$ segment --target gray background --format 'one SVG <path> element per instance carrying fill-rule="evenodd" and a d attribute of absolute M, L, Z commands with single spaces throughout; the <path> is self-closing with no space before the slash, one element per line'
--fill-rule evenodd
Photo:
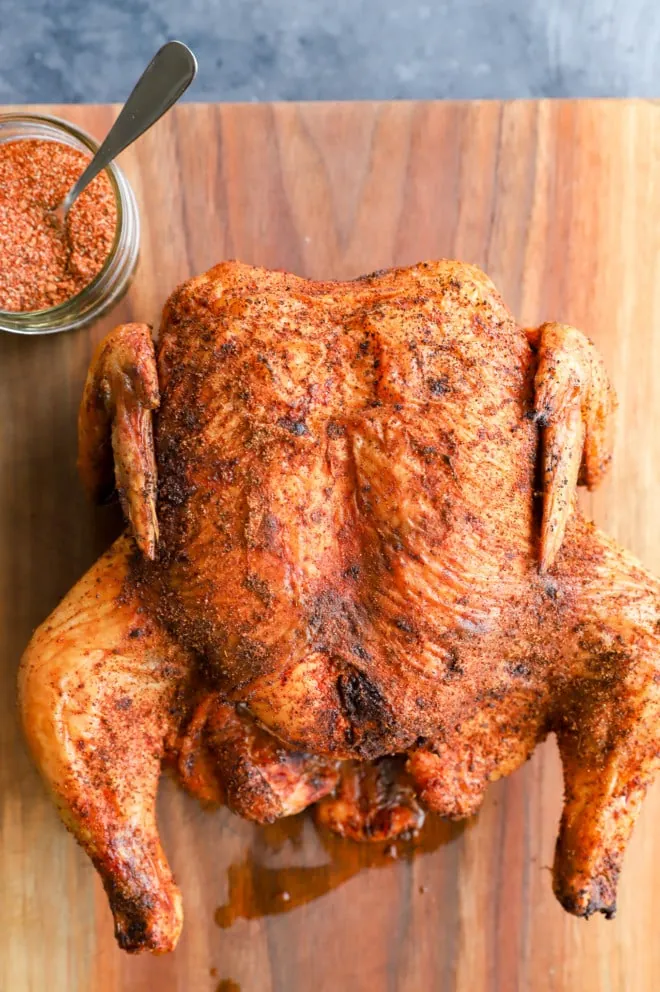
<path fill-rule="evenodd" d="M 660 95 L 660 0 L 381 0 L 113 0 L 0 0 L 0 102 L 121 101 L 154 51 L 165 41 L 177 36 L 197 52 L 201 69 L 188 99 L 233 100 L 391 98 L 438 98 Z"/>

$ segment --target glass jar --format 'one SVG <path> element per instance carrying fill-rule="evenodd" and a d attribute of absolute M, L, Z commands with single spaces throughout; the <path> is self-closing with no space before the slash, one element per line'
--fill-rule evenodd
<path fill-rule="evenodd" d="M 117 224 L 111 250 L 101 270 L 81 292 L 60 304 L 41 310 L 17 312 L 0 309 L 0 330 L 24 334 L 44 334 L 71 330 L 94 320 L 117 302 L 127 289 L 138 260 L 140 232 L 139 214 L 133 192 L 123 171 L 113 162 L 106 170 L 116 200 Z M 19 113 L 0 114 L 0 143 L 31 139 L 61 142 L 93 156 L 99 147 L 95 140 L 74 125 L 54 117 Z"/>

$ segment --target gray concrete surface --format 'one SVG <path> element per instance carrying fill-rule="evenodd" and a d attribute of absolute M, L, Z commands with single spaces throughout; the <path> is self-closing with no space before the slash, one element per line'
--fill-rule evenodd
<path fill-rule="evenodd" d="M 148 58 L 164 41 L 177 36 L 197 52 L 201 70 L 188 98 L 199 100 L 530 97 L 549 96 L 660 96 L 660 0 L 353 0 L 31 0 L 0 0 L 0 102 L 122 101 Z"/>

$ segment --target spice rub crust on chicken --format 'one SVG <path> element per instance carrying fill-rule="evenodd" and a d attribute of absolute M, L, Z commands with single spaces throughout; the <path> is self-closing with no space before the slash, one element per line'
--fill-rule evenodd
<path fill-rule="evenodd" d="M 557 735 L 564 769 L 565 801 L 553 873 L 556 896 L 571 913 L 613 915 L 622 854 L 657 764 L 659 581 L 576 511 L 576 486 L 598 484 L 610 461 L 614 395 L 600 357 L 584 335 L 565 324 L 521 329 L 486 276 L 473 266 L 447 260 L 378 273 L 350 282 L 317 282 L 228 261 L 178 288 L 165 307 L 156 351 L 147 325 L 121 325 L 101 343 L 90 368 L 80 413 L 80 470 L 87 488 L 99 498 L 117 486 L 129 528 L 35 634 L 21 664 L 20 687 L 24 725 L 33 754 L 63 814 L 104 877 L 122 947 L 171 950 L 181 928 L 181 902 L 159 842 L 153 805 L 162 761 L 171 764 L 187 788 L 206 802 L 225 802 L 242 815 L 268 821 L 318 803 L 320 822 L 351 837 L 383 839 L 416 829 L 427 809 L 455 819 L 476 813 L 489 783 L 515 770 L 550 731 Z"/>

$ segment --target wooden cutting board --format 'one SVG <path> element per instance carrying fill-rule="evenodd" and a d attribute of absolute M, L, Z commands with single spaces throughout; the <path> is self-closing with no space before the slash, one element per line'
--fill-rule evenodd
<path fill-rule="evenodd" d="M 617 920 L 577 921 L 564 913 L 551 894 L 550 873 L 563 784 L 553 740 L 512 778 L 491 788 L 479 817 L 463 826 L 430 821 L 414 858 L 406 848 L 390 852 L 319 836 L 306 818 L 262 829 L 222 812 L 205 813 L 167 781 L 158 806 L 165 845 L 184 894 L 186 921 L 180 945 L 171 957 L 131 957 L 117 951 L 104 895 L 89 862 L 61 825 L 24 750 L 16 719 L 15 678 L 18 659 L 32 631 L 121 528 L 117 509 L 93 509 L 84 501 L 75 473 L 75 414 L 93 344 L 117 321 L 158 319 L 159 309 L 176 283 L 226 257 L 281 268 L 312 277 L 339 278 L 440 256 L 457 256 L 486 268 L 521 321 L 568 320 L 588 332 L 603 351 L 620 396 L 618 447 L 610 480 L 586 505 L 600 524 L 660 572 L 660 389 L 656 388 L 660 364 L 660 106 L 651 102 L 459 103 L 180 107 L 122 157 L 140 204 L 143 226 L 141 263 L 128 295 L 114 312 L 86 331 L 34 340 L 0 336 L 0 992 L 337 992 L 527 991 L 536 992 L 647 992 L 660 986 L 660 940 L 656 907 L 660 888 L 660 786 L 652 790 L 625 861 Z M 48 108 L 102 137 L 116 113 L 112 107 Z"/>

